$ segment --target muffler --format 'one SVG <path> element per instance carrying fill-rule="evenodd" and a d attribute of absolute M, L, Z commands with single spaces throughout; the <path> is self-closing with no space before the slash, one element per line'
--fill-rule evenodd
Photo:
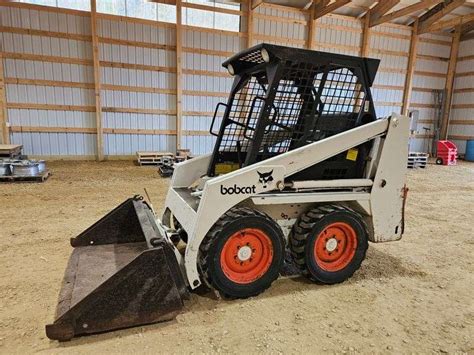
<path fill-rule="evenodd" d="M 174 319 L 183 307 L 183 300 L 189 297 L 187 289 L 173 247 L 165 237 L 161 235 L 152 210 L 139 195 L 127 200 L 71 241 L 74 248 L 67 267 L 60 292 L 54 324 L 45 325 L 48 338 L 61 341 L 69 340 L 78 335 L 89 334 Z"/>

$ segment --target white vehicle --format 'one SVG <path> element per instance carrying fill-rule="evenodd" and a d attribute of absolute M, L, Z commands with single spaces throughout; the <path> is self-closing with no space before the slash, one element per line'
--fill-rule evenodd
<path fill-rule="evenodd" d="M 365 256 L 368 243 L 400 240 L 404 229 L 405 175 L 408 150 L 409 118 L 397 114 L 377 120 L 370 91 L 378 66 L 378 60 L 262 44 L 237 54 L 223 64 L 235 78 L 228 102 L 218 104 L 213 123 L 222 115 L 219 132 L 210 131 L 217 137 L 213 153 L 177 164 L 170 185 L 161 219 L 157 218 L 148 204 L 137 197 L 129 199 L 72 241 L 74 247 L 61 292 L 55 322 L 45 328 L 50 339 L 67 340 L 78 335 L 173 319 L 181 309 L 188 292 L 204 285 L 229 298 L 247 298 L 261 293 L 277 279 L 285 262 L 294 263 L 302 273 L 312 280 L 328 284 L 343 282 L 359 268 Z M 288 250 L 293 260 L 284 260 Z M 226 110 L 219 116 L 219 107 Z"/>

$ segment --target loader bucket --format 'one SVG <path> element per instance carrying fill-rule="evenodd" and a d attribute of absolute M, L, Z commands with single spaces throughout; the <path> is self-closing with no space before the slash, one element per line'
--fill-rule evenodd
<path fill-rule="evenodd" d="M 127 200 L 77 237 L 70 240 L 74 248 L 65 273 L 57 307 L 55 320 L 53 324 L 46 325 L 46 333 L 49 339 L 64 341 L 82 334 L 88 334 L 174 319 L 183 306 L 183 299 L 188 298 L 188 292 L 172 247 L 166 239 L 161 236 L 155 222 L 154 216 L 148 205 L 139 198 L 135 197 Z"/>

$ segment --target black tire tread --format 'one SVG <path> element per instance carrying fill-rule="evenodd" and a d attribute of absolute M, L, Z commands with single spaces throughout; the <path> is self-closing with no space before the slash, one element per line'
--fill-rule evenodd
<path fill-rule="evenodd" d="M 332 204 L 330 205 L 324 205 L 315 207 L 302 215 L 294 225 L 289 235 L 289 245 L 290 253 L 296 265 L 306 277 L 315 282 L 321 282 L 312 276 L 308 269 L 305 257 L 305 249 L 308 236 L 316 223 L 328 215 L 338 211 L 345 211 L 355 215 L 363 225 L 366 231 L 368 230 L 367 226 L 361 215 L 349 207 Z M 364 254 L 368 246 L 366 243 Z M 359 264 L 357 268 L 361 265 Z"/>
<path fill-rule="evenodd" d="M 212 275 L 209 271 L 209 250 L 214 241 L 218 238 L 219 233 L 229 224 L 233 222 L 238 218 L 252 216 L 262 217 L 271 221 L 274 222 L 272 218 L 260 211 L 252 209 L 248 207 L 234 207 L 225 213 L 214 225 L 207 234 L 201 243 L 199 250 L 198 261 L 198 268 L 201 273 L 201 277 L 209 288 L 218 289 L 217 285 L 213 281 Z M 254 296 L 266 290 L 278 276 L 263 289 L 257 293 L 248 297 Z M 227 297 L 229 295 L 223 295 Z"/>

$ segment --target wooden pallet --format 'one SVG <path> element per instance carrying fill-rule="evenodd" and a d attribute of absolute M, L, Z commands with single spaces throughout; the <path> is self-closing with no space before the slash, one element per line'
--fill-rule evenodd
<path fill-rule="evenodd" d="M 137 154 L 137 158 L 138 164 L 142 166 L 145 165 L 158 165 L 162 157 L 168 156 L 174 158 L 174 154 L 169 152 L 145 152 L 139 151 L 135 154 Z"/>
<path fill-rule="evenodd" d="M 407 167 L 411 169 L 418 168 L 425 168 L 428 162 L 428 154 L 424 153 L 412 152 L 410 152 L 408 158 Z"/>
<path fill-rule="evenodd" d="M 22 145 L 2 144 L 0 144 L 0 158 L 14 158 L 20 155 L 23 147 Z"/>
<path fill-rule="evenodd" d="M 45 181 L 52 175 L 48 169 L 47 171 L 46 171 L 40 175 L 36 176 L 17 176 L 13 175 L 5 176 L 0 176 L 0 182 L 43 182 Z"/>

